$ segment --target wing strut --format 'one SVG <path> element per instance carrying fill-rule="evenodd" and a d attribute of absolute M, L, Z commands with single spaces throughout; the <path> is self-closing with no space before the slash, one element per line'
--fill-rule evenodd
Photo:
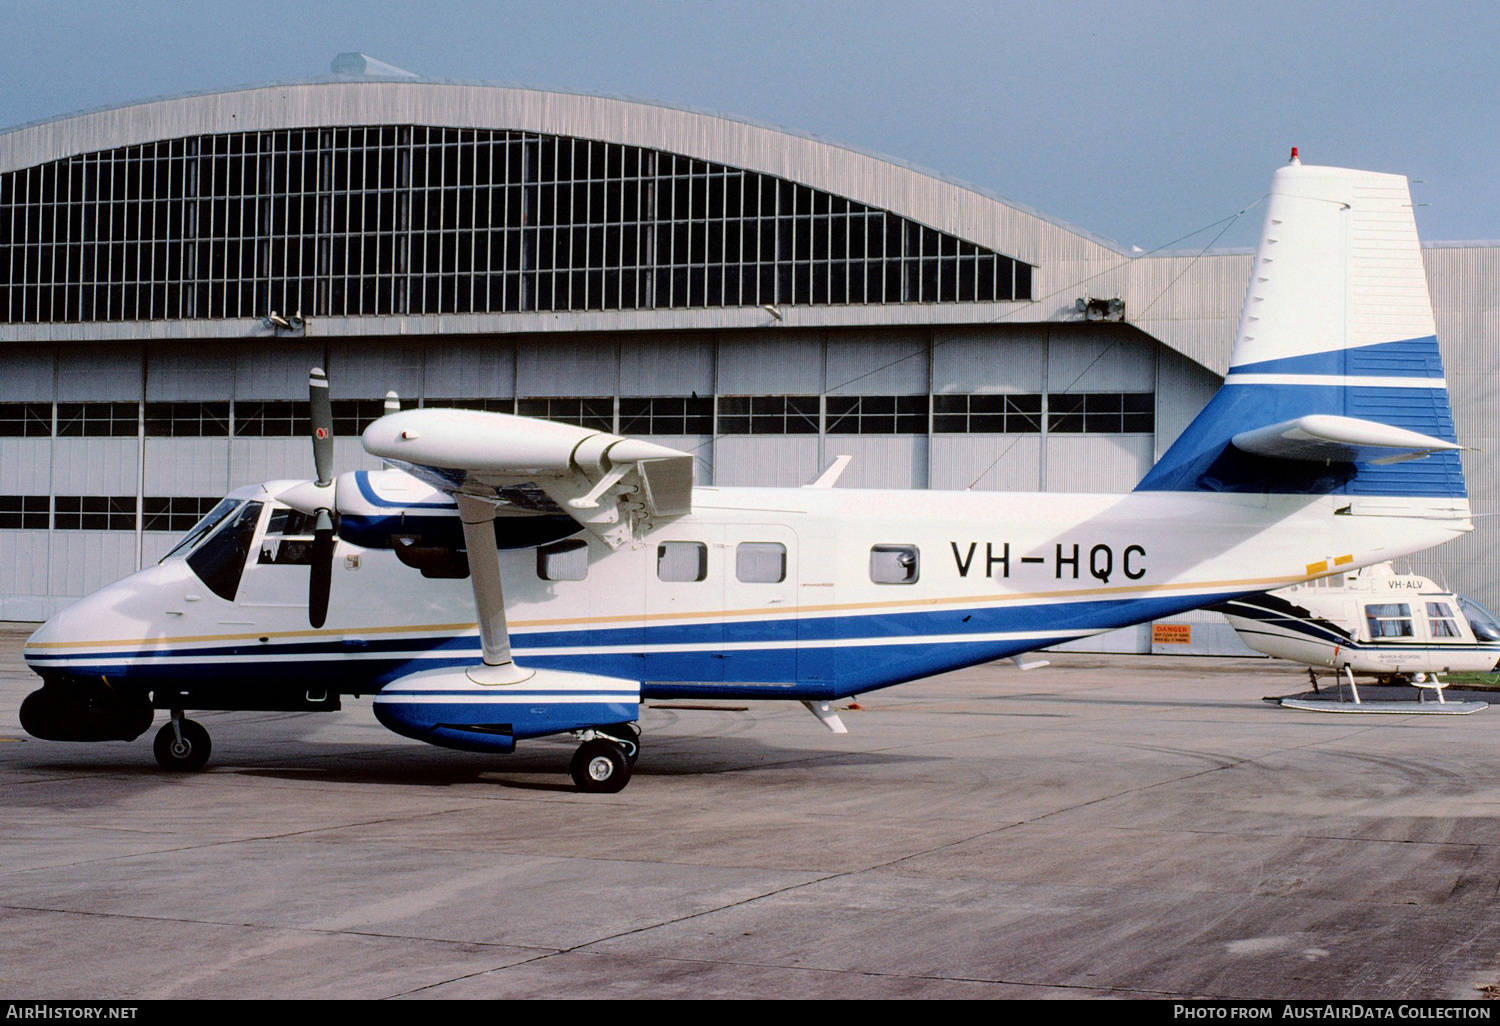
<path fill-rule="evenodd" d="M 479 684 L 498 685 L 519 683 L 532 677 L 536 671 L 519 668 L 512 661 L 494 525 L 496 506 L 491 502 L 458 493 L 454 495 L 459 509 L 467 550 L 483 655 L 482 665 L 469 668 L 468 677 Z"/>

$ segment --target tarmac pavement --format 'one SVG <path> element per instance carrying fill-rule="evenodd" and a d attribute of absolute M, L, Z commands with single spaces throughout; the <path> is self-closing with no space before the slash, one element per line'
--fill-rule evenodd
<path fill-rule="evenodd" d="M 24 627 L 0 628 L 0 997 L 14 999 L 288 998 L 775 997 L 1475 998 L 1500 972 L 1500 710 L 1465 716 L 1338 716 L 1281 709 L 1261 697 L 1304 692 L 1305 671 L 1269 660 L 1062 655 L 1028 673 L 1004 661 L 868 695 L 842 715 L 850 734 L 832 735 L 798 704 L 718 702 L 643 709 L 643 752 L 630 785 L 619 795 L 576 795 L 566 774 L 572 743 L 532 741 L 511 757 L 445 752 L 384 731 L 361 699 L 337 714 L 189 713 L 212 732 L 215 753 L 203 773 L 169 776 L 154 765 L 149 732 L 133 743 L 69 744 L 33 740 L 18 728 L 17 706 L 38 681 L 19 659 Z"/>

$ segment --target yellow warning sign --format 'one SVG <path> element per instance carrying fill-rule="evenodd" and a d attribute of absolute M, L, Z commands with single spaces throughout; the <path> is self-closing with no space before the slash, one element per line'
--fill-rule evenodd
<path fill-rule="evenodd" d="M 1191 644 L 1191 624 L 1155 623 L 1152 628 L 1152 644 Z"/>

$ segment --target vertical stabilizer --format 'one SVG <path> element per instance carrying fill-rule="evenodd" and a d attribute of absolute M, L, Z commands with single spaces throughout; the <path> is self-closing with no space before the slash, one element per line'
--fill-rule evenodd
<path fill-rule="evenodd" d="M 1301 164 L 1295 159 L 1276 172 L 1225 385 L 1138 486 L 1138 490 L 1214 491 L 1463 498 L 1465 491 L 1457 446 L 1417 457 L 1408 449 L 1381 452 L 1348 444 L 1346 459 L 1326 458 L 1346 438 L 1423 437 L 1433 451 L 1456 441 L 1423 262 L 1406 179 L 1402 176 Z"/>
<path fill-rule="evenodd" d="M 1435 356 L 1435 330 L 1423 262 L 1406 179 L 1401 176 L 1289 163 L 1275 173 L 1264 226 L 1231 359 L 1231 374 L 1291 368 L 1313 373 L 1342 373 L 1344 351 L 1383 344 L 1431 340 Z"/>

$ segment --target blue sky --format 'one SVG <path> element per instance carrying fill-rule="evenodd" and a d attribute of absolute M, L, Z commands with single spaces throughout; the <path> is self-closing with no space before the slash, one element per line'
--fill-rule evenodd
<path fill-rule="evenodd" d="M 0 127 L 160 95 L 326 75 L 333 54 L 356 49 L 427 77 L 614 94 L 709 110 L 783 126 L 893 157 L 984 188 L 1122 243 L 1152 249 L 1227 216 L 1257 200 L 1293 144 L 1306 161 L 1399 172 L 1413 178 L 1419 228 L 1427 240 L 1500 239 L 1500 5 L 1482 3 L 1206 2 L 1079 0 L 908 3 L 891 0 L 601 0 L 395 2 L 0 0 Z M 1252 210 L 1217 244 L 1253 245 L 1260 216 Z M 1211 232 L 1182 240 L 1176 249 L 1208 245 Z"/>

